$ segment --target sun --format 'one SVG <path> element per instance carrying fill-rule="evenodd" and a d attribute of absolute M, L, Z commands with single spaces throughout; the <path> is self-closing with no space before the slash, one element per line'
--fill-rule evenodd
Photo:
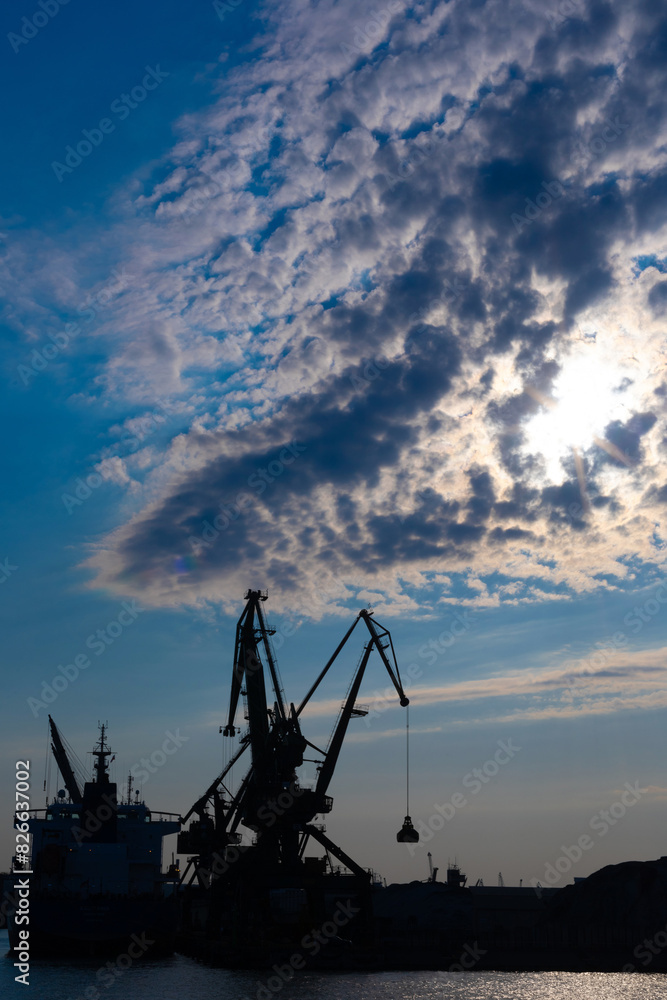
<path fill-rule="evenodd" d="M 545 463 L 547 476 L 553 483 L 562 483 L 567 477 L 564 460 L 579 455 L 594 444 L 603 447 L 617 458 L 624 461 L 624 456 L 609 442 L 604 439 L 604 429 L 611 421 L 627 419 L 629 412 L 624 373 L 617 365 L 590 354 L 573 356 L 566 360 L 554 382 L 551 396 L 545 396 L 529 386 L 526 391 L 541 403 L 542 409 L 525 427 L 525 451 L 531 454 L 541 454 Z"/>

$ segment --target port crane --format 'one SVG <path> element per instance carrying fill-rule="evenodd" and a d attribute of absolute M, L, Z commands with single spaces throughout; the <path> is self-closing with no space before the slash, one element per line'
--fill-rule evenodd
<path fill-rule="evenodd" d="M 334 801 L 328 792 L 351 719 L 368 713 L 356 703 L 368 662 L 374 650 L 378 653 L 398 695 L 401 706 L 408 706 L 389 632 L 374 619 L 372 610 L 361 610 L 299 705 L 286 701 L 269 638 L 276 631 L 268 627 L 262 607 L 268 593 L 249 589 L 244 596 L 246 605 L 237 623 L 229 711 L 222 733 L 229 739 L 240 734 L 236 724 L 239 699 L 244 696 L 248 725 L 231 760 L 182 819 L 183 825 L 196 814 L 189 828 L 179 835 L 178 850 L 191 855 L 182 877 L 203 886 L 245 878 L 259 885 L 282 875 L 293 886 L 316 859 L 305 858 L 304 853 L 311 837 L 355 876 L 367 883 L 370 874 L 327 836 L 322 825 L 314 822 L 316 817 L 330 812 Z M 301 731 L 301 716 L 360 622 L 365 626 L 369 636 L 339 714 L 328 748 L 324 751 L 308 741 Z M 300 786 L 296 771 L 303 763 L 307 747 L 319 754 L 317 777 L 312 788 Z M 249 749 L 250 767 L 234 795 L 226 788 L 225 779 L 232 767 Z M 241 848 L 240 825 L 254 831 L 254 845 Z M 267 679 L 273 691 L 272 705 L 267 694 Z"/>

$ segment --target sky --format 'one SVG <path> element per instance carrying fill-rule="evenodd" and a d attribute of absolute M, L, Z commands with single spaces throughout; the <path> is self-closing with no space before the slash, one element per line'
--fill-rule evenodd
<path fill-rule="evenodd" d="M 372 711 L 352 724 L 332 785 L 327 831 L 354 858 L 392 882 L 427 878 L 429 850 L 441 870 L 456 859 L 472 881 L 563 885 L 608 864 L 662 856 L 667 784 L 662 759 L 667 708 L 665 318 L 667 312 L 666 21 L 662 4 L 524 0 L 375 4 L 241 0 L 137 5 L 18 0 L 3 7 L 4 176 L 0 188 L 1 416 L 4 427 L 0 601 L 3 629 L 2 792 L 9 804 L 0 831 L 1 868 L 11 862 L 14 763 L 31 759 L 33 807 L 58 790 L 54 772 L 44 793 L 48 711 L 83 760 L 107 720 L 119 784 L 175 735 L 179 749 L 147 775 L 141 790 L 151 808 L 185 813 L 233 750 L 218 732 L 228 704 L 235 625 L 248 587 L 268 590 L 267 609 L 287 698 L 298 702 L 362 607 L 391 631 L 410 705 L 410 813 L 423 838 L 414 851 L 395 841 L 406 810 L 406 719 L 377 656 L 371 660 L 360 698 Z M 302 718 L 307 738 L 326 742 L 364 645 L 357 633 Z"/>

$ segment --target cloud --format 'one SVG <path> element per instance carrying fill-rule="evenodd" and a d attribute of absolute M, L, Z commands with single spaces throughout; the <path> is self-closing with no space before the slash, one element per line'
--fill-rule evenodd
<path fill-rule="evenodd" d="M 156 606 L 214 603 L 232 611 L 249 583 L 271 587 L 273 607 L 315 614 L 340 610 L 367 592 L 377 595 L 378 609 L 414 613 L 464 587 L 461 602 L 479 606 L 554 600 L 627 584 L 665 559 L 654 531 L 665 439 L 661 315 L 663 272 L 635 261 L 663 254 L 667 222 L 663 37 L 657 13 L 616 3 L 582 3 L 571 17 L 556 25 L 537 2 L 427 5 L 391 10 L 369 34 L 357 23 L 358 8 L 330 0 L 314 7 L 288 2 L 270 6 L 251 57 L 221 74 L 212 103 L 177 122 L 178 141 L 155 170 L 132 178 L 111 200 L 112 223 L 102 231 L 83 223 L 40 244 L 29 231 L 14 239 L 0 279 L 7 294 L 6 320 L 26 348 L 60 326 L 121 262 L 128 280 L 57 364 L 79 366 L 80 405 L 123 399 L 129 421 L 158 401 L 172 401 L 184 418 L 165 445 L 132 465 L 133 513 L 108 535 L 91 541 L 92 585 L 137 595 Z M 544 409 L 559 373 L 584 358 L 608 374 L 617 388 L 614 415 L 604 425 L 608 450 L 592 440 L 578 452 L 550 453 L 552 434 L 535 443 L 526 429 Z M 295 440 L 302 448 L 288 465 L 280 455 Z M 482 586 L 465 595 L 471 564 Z"/>
<path fill-rule="evenodd" d="M 667 647 L 631 651 L 609 647 L 601 653 L 597 647 L 588 656 L 577 660 L 563 660 L 539 670 L 505 671 L 454 683 L 414 684 L 406 688 L 411 706 L 422 711 L 438 707 L 439 724 L 418 731 L 429 732 L 463 725 L 576 719 L 623 712 L 667 708 Z M 399 707 L 395 692 L 387 690 L 381 694 L 360 693 L 359 704 L 368 706 L 367 730 L 351 735 L 358 742 L 405 735 L 405 729 L 383 727 L 383 712 Z M 310 719 L 337 716 L 341 702 L 335 699 L 313 699 L 304 711 L 304 725 Z M 603 665 L 593 665 L 596 655 L 603 660 Z"/>

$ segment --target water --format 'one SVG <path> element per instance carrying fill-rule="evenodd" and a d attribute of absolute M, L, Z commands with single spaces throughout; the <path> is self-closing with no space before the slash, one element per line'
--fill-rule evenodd
<path fill-rule="evenodd" d="M 667 1000 L 667 977 L 658 974 L 554 973 L 500 973 L 478 972 L 448 973 L 372 973 L 338 974 L 300 973 L 295 980 L 279 985 L 276 980 L 271 981 L 272 991 L 265 986 L 268 977 L 258 972 L 242 972 L 210 968 L 180 955 L 158 960 L 139 960 L 108 985 L 95 978 L 100 962 L 78 963 L 40 960 L 31 963 L 29 990 L 14 981 L 13 958 L 6 957 L 8 949 L 7 932 L 0 932 L 0 995 L 3 999 L 25 997 L 41 1000 L 200 1000 L 267 1000 L 274 996 L 282 1000 L 622 1000 Z"/>

